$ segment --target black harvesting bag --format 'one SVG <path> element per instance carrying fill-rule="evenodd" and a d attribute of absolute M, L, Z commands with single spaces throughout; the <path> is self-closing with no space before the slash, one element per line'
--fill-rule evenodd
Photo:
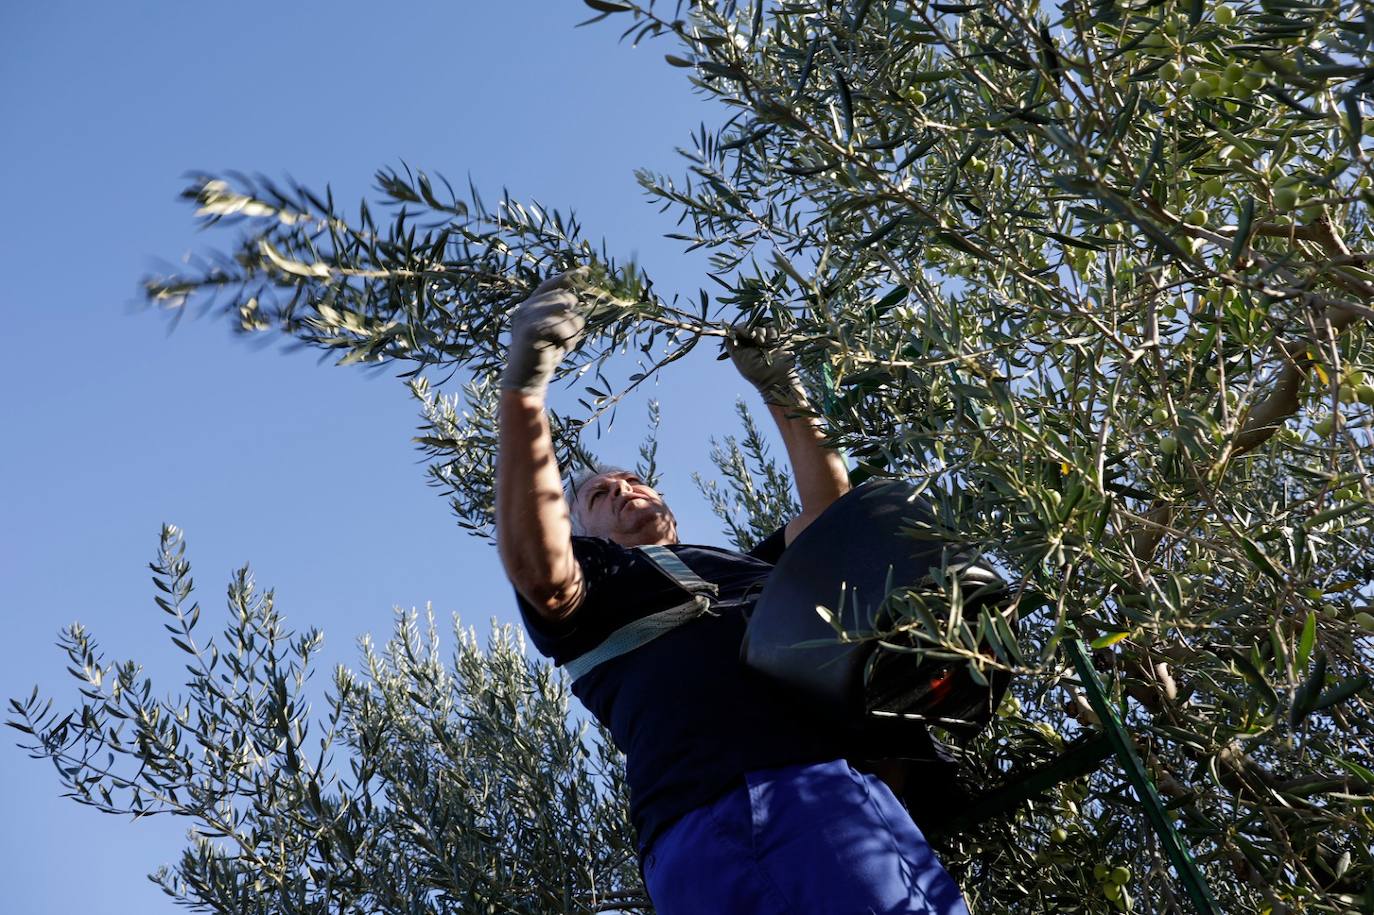
<path fill-rule="evenodd" d="M 1001 577 L 977 556 L 937 542 L 913 538 L 908 530 L 914 522 L 933 519 L 929 506 L 906 482 L 886 480 L 866 482 L 835 502 L 788 546 L 766 584 L 749 620 L 741 655 L 747 666 L 798 693 L 841 728 L 851 731 L 859 752 L 875 756 L 908 756 L 924 735 L 926 725 L 937 725 L 960 737 L 972 736 L 989 721 L 1011 680 L 1006 672 L 985 667 L 985 684 L 971 676 L 967 661 L 937 659 L 881 646 L 877 640 L 840 641 L 833 626 L 816 610 L 818 605 L 836 610 L 843 628 L 850 631 L 883 631 L 891 622 L 883 617 L 885 597 L 896 588 L 926 589 L 932 572 L 943 567 L 960 581 L 965 617 L 976 624 L 980 607 L 996 607 L 1007 591 Z"/>

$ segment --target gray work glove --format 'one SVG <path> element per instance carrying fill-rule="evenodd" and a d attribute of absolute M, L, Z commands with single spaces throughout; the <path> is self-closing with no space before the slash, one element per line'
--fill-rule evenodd
<path fill-rule="evenodd" d="M 501 388 L 528 394 L 543 394 L 553 374 L 562 360 L 581 338 L 586 320 L 585 310 L 580 305 L 577 292 L 587 279 L 589 268 L 581 267 L 550 278 L 537 287 L 529 298 L 516 307 L 511 316 L 511 340 L 500 382 Z"/>
<path fill-rule="evenodd" d="M 788 407 L 803 406 L 805 402 L 804 392 L 796 368 L 794 356 L 781 341 L 776 326 L 768 325 L 752 328 L 737 325 L 731 327 L 725 341 L 725 349 L 740 374 L 757 389 L 766 404 Z"/>

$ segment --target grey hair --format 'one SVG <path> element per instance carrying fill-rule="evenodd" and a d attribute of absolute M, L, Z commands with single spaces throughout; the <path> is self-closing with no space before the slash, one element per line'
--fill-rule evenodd
<path fill-rule="evenodd" d="M 564 495 L 569 508 L 572 534 L 585 537 L 587 529 L 579 511 L 578 493 L 587 482 L 603 474 L 612 473 L 634 473 L 634 471 L 615 465 L 599 463 L 589 466 L 584 466 L 570 474 L 564 483 Z"/>

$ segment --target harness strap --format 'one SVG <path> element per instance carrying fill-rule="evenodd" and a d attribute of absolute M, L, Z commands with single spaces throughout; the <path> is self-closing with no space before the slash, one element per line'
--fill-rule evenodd
<path fill-rule="evenodd" d="M 666 575 L 681 587 L 695 595 L 708 595 L 713 598 L 718 595 L 718 586 L 700 578 L 672 551 L 662 544 L 635 547 L 645 555 Z"/>
<path fill-rule="evenodd" d="M 710 608 L 709 600 L 700 595 L 686 603 L 636 620 L 613 632 L 598 646 L 566 663 L 564 667 L 574 682 L 602 664 L 636 649 L 684 624 L 705 614 Z"/>
<path fill-rule="evenodd" d="M 657 568 L 692 596 L 689 601 L 633 621 L 611 633 L 600 644 L 563 665 L 574 682 L 602 664 L 636 649 L 686 623 L 708 613 L 719 591 L 718 586 L 700 578 L 667 547 L 659 545 L 637 547 Z"/>

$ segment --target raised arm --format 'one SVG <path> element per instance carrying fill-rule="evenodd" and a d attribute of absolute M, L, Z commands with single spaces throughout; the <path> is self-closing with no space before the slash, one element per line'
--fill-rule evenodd
<path fill-rule="evenodd" d="M 800 514 L 787 524 L 784 540 L 789 543 L 831 504 L 850 489 L 847 470 L 844 460 L 835 450 L 826 446 L 822 429 L 817 419 L 808 413 L 799 412 L 802 405 L 788 407 L 769 403 L 768 409 L 778 428 L 786 449 L 802 507 Z"/>
<path fill-rule="evenodd" d="M 823 431 L 817 418 L 809 411 L 792 354 L 778 343 L 775 329 L 749 331 L 737 330 L 726 342 L 726 348 L 741 375 L 757 388 L 776 424 L 786 449 L 801 504 L 801 513 L 787 524 L 784 537 L 787 544 L 837 499 L 849 491 L 848 471 L 840 454 L 825 445 Z"/>
<path fill-rule="evenodd" d="M 498 549 L 507 575 L 520 594 L 546 619 L 559 620 L 573 611 L 582 597 L 582 571 L 573 554 L 569 509 L 564 498 L 545 406 L 547 384 L 558 364 L 580 337 L 584 322 L 573 287 L 581 278 L 578 270 L 546 281 L 512 315 L 511 345 L 501 383 L 496 491 L 496 526 Z"/>

